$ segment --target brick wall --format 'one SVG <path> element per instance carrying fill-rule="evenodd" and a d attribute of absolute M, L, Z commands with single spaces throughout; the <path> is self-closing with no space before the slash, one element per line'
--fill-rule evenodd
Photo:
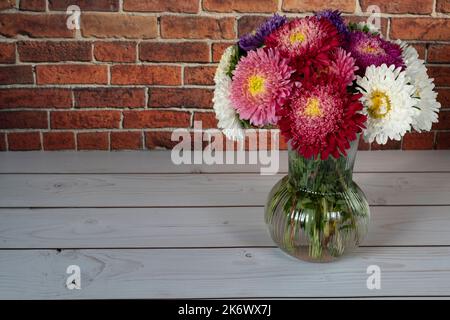
<path fill-rule="evenodd" d="M 169 134 L 174 127 L 191 128 L 194 120 L 203 120 L 203 127 L 214 127 L 216 122 L 211 107 L 214 71 L 223 49 L 243 34 L 250 31 L 274 12 L 282 12 L 290 16 L 301 15 L 329 7 L 341 9 L 349 21 L 365 21 L 364 12 L 369 4 L 378 4 L 382 11 L 382 31 L 389 39 L 401 38 L 414 44 L 428 64 L 429 71 L 439 89 L 439 99 L 443 107 L 439 122 L 430 133 L 410 133 L 400 142 L 391 142 L 382 149 L 450 149 L 450 0 L 329 0 L 51 0 L 0 0 L 0 150 L 93 150 L 149 149 L 173 146 Z M 71 30 L 66 27 L 66 8 L 73 3 L 82 9 L 80 30 Z M 378 145 L 361 145 L 362 149 L 381 149 Z"/>

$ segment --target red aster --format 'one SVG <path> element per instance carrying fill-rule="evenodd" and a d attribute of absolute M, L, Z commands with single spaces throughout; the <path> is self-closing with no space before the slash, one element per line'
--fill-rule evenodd
<path fill-rule="evenodd" d="M 339 86 L 334 86 L 329 84 L 306 88 L 302 87 L 295 89 L 290 104 L 280 110 L 279 114 L 281 118 L 279 122 L 280 129 L 283 135 L 291 142 L 291 146 L 306 158 L 315 157 L 320 156 L 322 160 L 327 159 L 330 154 L 337 159 L 341 154 L 346 155 L 346 149 L 350 148 L 349 142 L 356 140 L 356 134 L 361 132 L 367 117 L 357 112 L 363 109 L 363 105 L 359 102 L 360 94 L 354 95 L 340 89 Z"/>
<path fill-rule="evenodd" d="M 329 66 L 329 61 L 328 52 L 340 45 L 340 38 L 336 27 L 326 19 L 319 19 L 316 17 L 305 17 L 307 18 L 295 19 L 279 28 L 273 32 L 266 38 L 265 45 L 268 47 L 278 48 L 284 57 L 291 59 L 299 72 L 307 76 L 312 72 L 311 67 Z"/>

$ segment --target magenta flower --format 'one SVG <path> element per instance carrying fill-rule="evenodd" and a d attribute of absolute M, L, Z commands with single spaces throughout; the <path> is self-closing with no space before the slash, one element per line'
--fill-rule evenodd
<path fill-rule="evenodd" d="M 233 81 L 231 87 L 231 101 L 233 106 L 239 114 L 241 119 L 248 120 L 252 125 L 257 126 L 272 125 L 277 123 L 278 119 L 276 112 L 279 107 L 283 106 L 289 97 L 293 87 L 293 83 L 290 78 L 295 69 L 289 66 L 288 61 L 280 56 L 279 52 L 275 49 L 266 49 L 260 48 L 255 51 L 250 51 L 247 56 L 241 59 L 233 73 Z"/>
<path fill-rule="evenodd" d="M 393 65 L 397 68 L 400 67 L 404 68 L 404 63 L 402 57 L 402 51 L 399 45 L 385 40 L 378 35 L 374 35 L 359 31 L 353 31 L 350 35 L 347 49 L 356 60 L 356 64 L 359 68 L 358 74 L 364 75 L 366 68 L 371 65 L 380 66 L 385 63 L 388 66 Z"/>

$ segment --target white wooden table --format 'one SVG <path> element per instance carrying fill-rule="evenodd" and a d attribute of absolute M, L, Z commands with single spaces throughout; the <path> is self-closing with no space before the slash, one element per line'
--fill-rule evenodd
<path fill-rule="evenodd" d="M 372 220 L 369 236 L 358 251 L 332 264 L 312 264 L 290 258 L 275 247 L 266 230 L 263 219 L 263 207 L 268 191 L 286 171 L 286 154 L 282 155 L 282 173 L 275 176 L 261 176 L 257 166 L 210 166 L 202 165 L 176 166 L 171 163 L 169 152 L 112 152 L 0 153 L 0 299 L 167 298 L 372 297 L 450 297 L 450 151 L 405 152 L 395 151 L 359 152 L 354 177 L 366 194 L 371 205 Z M 78 265 L 81 270 L 81 290 L 69 290 L 65 287 L 68 265 Z M 368 290 L 366 284 L 368 265 L 378 265 L 381 269 L 381 290 Z"/>

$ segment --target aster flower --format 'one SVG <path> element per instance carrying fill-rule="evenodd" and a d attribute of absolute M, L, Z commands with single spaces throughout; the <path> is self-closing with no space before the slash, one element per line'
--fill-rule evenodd
<path fill-rule="evenodd" d="M 318 12 L 314 15 L 320 19 L 326 19 L 332 23 L 343 37 L 345 40 L 349 35 L 349 30 L 342 17 L 341 16 L 341 12 L 337 10 L 333 11 L 334 10 L 325 10 Z"/>
<path fill-rule="evenodd" d="M 277 123 L 276 109 L 283 105 L 289 97 L 293 84 L 290 79 L 291 75 L 294 71 L 288 64 L 287 60 L 281 57 L 278 51 L 274 49 L 267 49 L 260 48 L 255 51 L 250 51 L 247 56 L 242 58 L 233 73 L 233 81 L 231 87 L 231 100 L 234 107 L 240 115 L 241 119 L 248 120 L 253 126 L 262 126 Z"/>
<path fill-rule="evenodd" d="M 404 68 L 404 63 L 402 57 L 402 51 L 399 45 L 385 40 L 378 35 L 374 35 L 359 31 L 355 31 L 350 34 L 347 49 L 356 60 L 356 63 L 359 68 L 359 74 L 364 75 L 366 68 L 372 65 L 377 66 L 384 64 L 388 66 L 393 65 L 397 68 L 399 67 Z"/>
<path fill-rule="evenodd" d="M 357 76 L 358 89 L 362 94 L 361 101 L 364 106 L 363 113 L 367 115 L 367 128 L 364 133 L 364 137 L 367 142 L 371 143 L 375 141 L 380 144 L 386 144 L 388 139 L 400 140 L 405 133 L 410 130 L 412 122 L 417 113 L 416 105 L 418 100 L 412 97 L 415 91 L 414 86 L 408 84 L 408 79 L 405 72 L 393 65 L 388 67 L 384 64 L 378 67 L 374 66 L 368 67 L 364 77 Z"/>
<path fill-rule="evenodd" d="M 341 48 L 336 48 L 331 52 L 330 57 L 330 65 L 317 70 L 313 75 L 313 80 L 304 82 L 306 85 L 308 82 L 316 84 L 314 85 L 320 84 L 324 85 L 330 82 L 332 82 L 343 90 L 348 86 L 351 85 L 356 78 L 355 72 L 359 69 L 355 64 L 355 60 L 350 54 L 350 53 Z"/>
<path fill-rule="evenodd" d="M 308 75 L 313 71 L 311 67 L 318 66 L 325 66 L 329 64 L 328 52 L 340 45 L 340 41 L 337 29 L 333 24 L 326 19 L 320 19 L 316 17 L 308 17 L 300 19 L 295 19 L 290 22 L 285 24 L 268 36 L 265 42 L 266 46 L 270 48 L 278 48 L 282 56 L 291 59 L 299 72 Z"/>
<path fill-rule="evenodd" d="M 405 72 L 407 77 L 409 78 L 409 83 L 413 85 L 415 89 L 414 96 L 417 100 L 417 107 L 419 110 L 413 120 L 412 127 L 418 132 L 431 130 L 432 123 L 438 122 L 438 113 L 441 106 L 439 102 L 436 101 L 437 93 L 433 91 L 434 87 L 433 79 L 430 79 L 427 74 L 425 65 L 423 60 L 420 59 L 416 49 L 399 40 L 396 42 L 402 49 L 402 56 L 406 66 Z"/>
<path fill-rule="evenodd" d="M 237 46 L 230 46 L 224 51 L 214 77 L 215 87 L 213 101 L 213 105 L 218 123 L 219 128 L 223 129 L 223 132 L 228 139 L 242 141 L 244 137 L 244 132 L 240 121 L 235 109 L 232 107 L 230 97 L 230 92 L 232 80 L 228 75 L 232 58 L 236 55 Z"/>
<path fill-rule="evenodd" d="M 346 149 L 350 148 L 350 142 L 357 138 L 356 134 L 362 130 L 366 117 L 358 112 L 363 108 L 359 100 L 360 95 L 356 95 L 350 94 L 336 86 L 332 84 L 327 85 L 321 85 L 308 88 L 304 87 L 299 88 L 292 94 L 291 103 L 284 108 L 280 109 L 279 114 L 281 118 L 279 122 L 280 129 L 283 135 L 290 141 L 293 148 L 306 158 L 315 157 L 320 154 L 322 160 L 327 159 L 330 154 L 337 159 L 341 154 L 346 155 Z"/>
<path fill-rule="evenodd" d="M 239 46 L 242 50 L 247 51 L 255 50 L 263 45 L 266 37 L 271 33 L 287 22 L 287 18 L 285 16 L 281 16 L 275 13 L 273 17 L 272 17 L 263 24 L 253 33 L 247 34 L 240 38 L 239 42 Z"/>

